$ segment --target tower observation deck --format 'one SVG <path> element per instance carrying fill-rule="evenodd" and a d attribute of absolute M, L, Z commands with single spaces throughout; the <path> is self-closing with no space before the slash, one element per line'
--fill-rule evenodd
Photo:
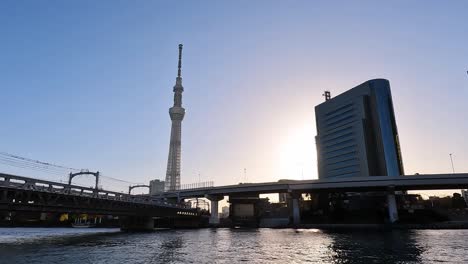
<path fill-rule="evenodd" d="M 178 75 L 177 73 L 176 83 L 173 88 L 174 96 L 174 102 L 173 106 L 169 109 L 169 113 L 172 123 L 167 167 L 165 183 L 164 187 L 165 191 L 172 191 L 180 189 L 181 158 L 181 124 L 185 114 L 185 110 L 182 106 L 182 94 L 184 90 L 182 84 L 181 69 L 182 51 L 183 45 L 179 43 Z"/>

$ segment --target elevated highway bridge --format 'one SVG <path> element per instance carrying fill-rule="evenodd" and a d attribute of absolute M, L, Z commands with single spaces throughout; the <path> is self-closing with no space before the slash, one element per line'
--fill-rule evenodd
<path fill-rule="evenodd" d="M 198 198 L 203 197 L 208 198 L 211 202 L 212 222 L 217 222 L 217 203 L 225 196 L 248 194 L 255 194 L 253 195 L 276 193 L 289 193 L 293 199 L 293 216 L 296 223 L 299 221 L 299 216 L 298 199 L 302 193 L 338 192 L 372 192 L 381 191 L 389 193 L 389 197 L 393 197 L 389 202 L 389 215 L 395 215 L 395 219 L 398 219 L 396 208 L 395 202 L 394 195 L 394 191 L 425 190 L 466 189 L 468 189 L 468 173 L 461 173 L 459 174 L 428 174 L 396 176 L 380 176 L 330 179 L 322 180 L 281 180 L 276 182 L 256 183 L 247 183 L 232 185 L 184 190 L 180 190 L 175 192 L 166 192 L 160 196 L 167 198 L 179 199 Z"/>
<path fill-rule="evenodd" d="M 171 198 L 178 198 L 182 199 L 189 198 L 205 197 L 210 195 L 223 196 L 227 196 L 237 193 L 249 193 L 260 194 L 301 192 L 299 193 L 322 192 L 348 192 L 385 191 L 391 188 L 398 191 L 417 190 L 463 189 L 468 188 L 468 173 L 462 173 L 458 174 L 434 174 L 408 175 L 393 177 L 387 176 L 360 177 L 345 179 L 347 178 L 320 180 L 281 180 L 276 182 L 256 183 L 245 183 L 234 185 L 220 186 L 216 187 L 181 190 L 173 192 L 165 192 L 162 197 Z"/>

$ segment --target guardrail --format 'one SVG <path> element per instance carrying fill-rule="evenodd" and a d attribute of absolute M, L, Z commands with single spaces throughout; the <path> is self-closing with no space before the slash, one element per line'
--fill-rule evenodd
<path fill-rule="evenodd" d="M 0 173 L 0 187 L 10 188 L 15 189 L 33 191 L 52 193 L 99 199 L 118 201 L 135 203 L 156 205 L 168 207 L 188 209 L 187 207 L 182 205 L 174 204 L 159 200 L 155 200 L 149 196 L 139 195 L 134 195 L 111 191 L 67 184 L 25 177 Z"/>
<path fill-rule="evenodd" d="M 212 181 L 205 181 L 207 182 L 202 182 L 187 184 L 183 184 L 181 185 L 179 190 L 186 190 L 201 189 L 210 188 L 214 187 L 214 182 Z"/>

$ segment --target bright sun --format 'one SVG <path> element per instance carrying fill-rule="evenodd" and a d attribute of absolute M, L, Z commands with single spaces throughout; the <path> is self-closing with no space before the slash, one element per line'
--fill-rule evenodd
<path fill-rule="evenodd" d="M 317 179 L 317 160 L 315 140 L 315 133 L 313 125 L 305 125 L 305 126 L 289 130 L 283 144 L 279 147 L 279 157 L 280 177 L 283 179 L 295 179 L 299 180 L 306 179 Z"/>

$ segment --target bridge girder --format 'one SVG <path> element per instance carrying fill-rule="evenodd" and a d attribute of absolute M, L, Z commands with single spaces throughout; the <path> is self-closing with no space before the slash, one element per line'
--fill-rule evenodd
<path fill-rule="evenodd" d="M 148 185 L 132 185 L 134 186 L 129 186 L 129 189 L 128 194 L 131 194 L 131 191 L 136 188 L 142 188 L 144 187 L 149 189 L 151 187 Z"/>
<path fill-rule="evenodd" d="M 85 171 L 80 171 L 82 172 L 72 173 L 70 171 L 68 184 L 71 185 L 72 181 L 73 178 L 77 176 L 84 175 L 91 175 L 95 177 L 95 187 L 96 191 L 98 189 L 99 179 L 99 171 L 95 172 Z"/>

